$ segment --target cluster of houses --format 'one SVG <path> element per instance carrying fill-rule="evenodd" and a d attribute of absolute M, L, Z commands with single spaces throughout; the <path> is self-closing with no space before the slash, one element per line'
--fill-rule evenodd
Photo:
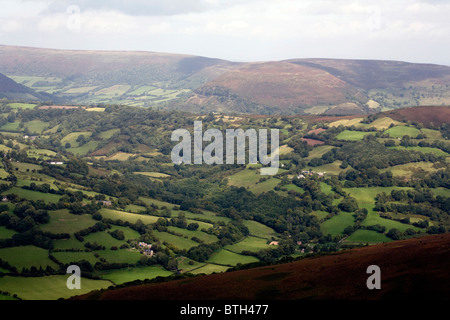
<path fill-rule="evenodd" d="M 152 257 L 154 255 L 154 251 L 150 248 L 152 248 L 152 245 L 144 242 L 139 242 L 138 244 L 139 248 L 143 250 L 143 254 L 145 254 L 147 256 Z"/>
<path fill-rule="evenodd" d="M 305 176 L 310 176 L 317 175 L 321 177 L 325 175 L 324 174 L 327 172 L 321 172 L 307 171 L 303 171 L 296 177 L 299 179 L 304 179 L 307 177 Z"/>

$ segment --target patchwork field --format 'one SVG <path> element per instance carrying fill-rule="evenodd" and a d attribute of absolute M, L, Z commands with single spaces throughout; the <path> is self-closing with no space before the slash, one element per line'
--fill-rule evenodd
<path fill-rule="evenodd" d="M 67 233 L 72 234 L 83 229 L 93 226 L 97 221 L 93 219 L 91 215 L 76 215 L 69 213 L 69 211 L 65 209 L 61 210 L 49 211 L 50 219 L 49 223 L 41 226 L 40 228 L 44 231 L 55 233 Z"/>
<path fill-rule="evenodd" d="M 369 135 L 374 135 L 374 133 L 373 132 L 369 132 L 355 131 L 345 130 L 337 135 L 336 138 L 336 139 L 340 140 L 351 141 L 358 141 L 363 140 L 364 136 Z"/>
<path fill-rule="evenodd" d="M 25 278 L 21 277 L 9 277 L 11 276 L 0 277 L 0 285 L 2 291 L 13 292 L 20 298 L 26 300 L 56 300 L 60 298 L 68 298 L 81 293 L 87 293 L 96 290 L 105 289 L 112 285 L 111 281 L 99 280 L 94 280 L 83 278 L 81 280 L 81 290 L 75 292 L 67 288 L 67 276 L 59 275 L 52 275 L 54 276 L 38 277 L 33 278 L 29 277 Z"/>
<path fill-rule="evenodd" d="M 41 268 L 45 269 L 49 266 L 55 270 L 59 269 L 56 263 L 49 259 L 47 250 L 35 246 L 30 245 L 26 246 L 22 246 L 6 248 L 0 248 L 0 256 L 2 260 L 9 261 L 12 266 L 17 268 L 18 271 L 20 271 L 24 268 L 29 268 L 33 266 L 37 268 L 43 267 Z"/>
<path fill-rule="evenodd" d="M 415 138 L 420 134 L 420 130 L 414 127 L 400 126 L 395 126 L 395 127 L 388 129 L 385 133 L 389 134 L 391 137 L 396 138 L 401 138 L 406 135 L 410 136 L 411 138 Z"/>

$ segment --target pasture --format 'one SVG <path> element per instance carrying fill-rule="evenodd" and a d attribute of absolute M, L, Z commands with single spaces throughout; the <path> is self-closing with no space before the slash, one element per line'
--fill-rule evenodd
<path fill-rule="evenodd" d="M 435 172 L 440 170 L 434 167 L 434 163 L 428 162 L 417 162 L 415 163 L 410 163 L 389 167 L 391 168 L 381 170 L 381 172 L 391 171 L 394 177 L 400 177 L 411 178 L 415 173 L 428 172 Z"/>
<path fill-rule="evenodd" d="M 7 105 L 13 109 L 33 109 L 37 106 L 36 104 L 26 103 L 10 103 Z"/>
<path fill-rule="evenodd" d="M 411 138 L 415 138 L 420 134 L 420 130 L 414 127 L 411 127 L 399 125 L 389 129 L 384 132 L 390 135 L 390 137 L 397 138 L 401 138 L 406 135 L 410 136 Z"/>
<path fill-rule="evenodd" d="M 8 261 L 10 265 L 16 267 L 19 272 L 24 268 L 28 268 L 29 269 L 33 266 L 37 268 L 43 267 L 41 268 L 45 269 L 49 266 L 57 271 L 59 266 L 48 257 L 48 250 L 43 249 L 32 245 L 22 246 L 4 248 L 0 249 L 0 258 L 4 261 Z"/>
<path fill-rule="evenodd" d="M 91 215 L 76 215 L 72 214 L 66 209 L 61 209 L 63 210 L 49 211 L 50 219 L 49 223 L 40 226 L 41 230 L 46 232 L 57 233 L 67 233 L 72 234 L 81 230 L 89 227 L 94 225 L 97 221 L 93 219 Z"/>
<path fill-rule="evenodd" d="M 337 140 L 350 141 L 359 141 L 363 140 L 364 136 L 368 135 L 372 135 L 376 134 L 374 132 L 370 132 L 356 131 L 345 130 L 337 135 L 336 138 Z"/>
<path fill-rule="evenodd" d="M 450 156 L 450 154 L 449 154 L 442 150 L 437 148 L 427 147 L 418 147 L 420 146 L 414 147 L 409 147 L 397 146 L 395 147 L 391 147 L 389 148 L 408 150 L 412 150 L 424 153 L 431 153 L 436 155 L 437 156 L 446 156 L 444 157 Z"/>
<path fill-rule="evenodd" d="M 163 243 L 165 242 L 174 246 L 179 249 L 184 249 L 188 250 L 191 248 L 199 245 L 198 243 L 188 238 L 188 239 L 171 234 L 166 232 L 162 232 L 155 230 L 154 229 L 153 233 L 155 237 Z"/>
<path fill-rule="evenodd" d="M 273 238 L 278 236 L 277 232 L 271 228 L 263 224 L 253 220 L 245 220 L 244 219 L 243 224 L 248 228 L 250 235 L 264 239 L 269 240 Z"/>
<path fill-rule="evenodd" d="M 112 282 L 116 285 L 118 285 L 136 280 L 153 279 L 157 277 L 165 277 L 169 276 L 173 274 L 172 272 L 168 271 L 158 264 L 153 266 L 139 267 L 131 267 L 123 269 L 115 270 L 110 270 L 102 272 L 98 275 L 103 279 L 108 280 Z"/>
<path fill-rule="evenodd" d="M 200 231 L 201 227 L 200 226 L 198 230 L 194 231 L 179 228 L 177 227 L 172 226 L 168 227 L 168 230 L 181 234 L 189 239 L 193 237 L 199 238 L 201 240 L 205 243 L 211 243 L 216 242 L 219 240 L 216 236 Z"/>
<path fill-rule="evenodd" d="M 17 187 L 13 187 L 12 189 L 2 192 L 2 195 L 15 194 L 19 197 L 25 199 L 36 201 L 38 200 L 42 200 L 46 203 L 57 203 L 61 197 L 62 196 L 54 194 L 48 193 L 44 193 L 36 191 L 28 190 Z"/>
<path fill-rule="evenodd" d="M 276 178 L 261 175 L 259 169 L 253 169 L 247 168 L 228 177 L 228 185 L 231 186 L 249 188 L 252 193 L 258 194 L 272 190 L 279 184 L 280 180 Z M 283 172 L 283 168 L 278 170 L 279 173 Z"/>
<path fill-rule="evenodd" d="M 235 266 L 240 263 L 245 264 L 259 261 L 256 257 L 250 256 L 246 256 L 232 252 L 226 249 L 222 249 L 212 255 L 208 260 L 208 262 L 215 264 L 226 266 L 231 266 L 231 267 Z"/>
<path fill-rule="evenodd" d="M 159 218 L 160 217 L 139 214 L 131 213 L 115 210 L 104 208 L 103 208 L 99 211 L 103 218 L 114 220 L 118 220 L 127 221 L 133 224 L 140 220 L 145 224 L 149 224 L 156 223 L 156 222 Z"/>
<path fill-rule="evenodd" d="M 37 277 L 12 277 L 8 276 L 4 277 L 0 277 L 0 288 L 4 291 L 9 292 L 12 294 L 17 294 L 18 297 L 25 300 L 56 300 L 60 298 L 64 298 L 66 299 L 76 295 L 84 294 L 96 290 L 105 289 L 112 285 L 111 281 L 101 280 L 93 280 L 85 278 L 81 278 L 81 289 L 75 291 L 67 288 L 67 280 L 70 275 L 51 275 L 53 276 Z"/>
<path fill-rule="evenodd" d="M 225 272 L 230 268 L 227 266 L 223 266 L 210 263 L 208 263 L 203 266 L 199 268 L 194 269 L 190 271 L 189 272 L 189 273 L 196 274 L 205 274 L 220 273 Z"/>
<path fill-rule="evenodd" d="M 267 242 L 267 240 L 259 238 L 253 236 L 249 236 L 247 237 L 241 241 L 235 244 L 226 246 L 225 249 L 226 249 L 235 253 L 240 253 L 243 251 L 249 251 L 256 252 L 263 249 L 273 248 L 273 246 L 269 246 Z"/>
<path fill-rule="evenodd" d="M 355 220 L 353 214 L 354 213 L 342 212 L 341 213 L 323 222 L 320 227 L 322 232 L 324 235 L 331 234 L 333 237 L 337 235 L 343 234 L 344 229 L 348 226 L 354 225 Z"/>
<path fill-rule="evenodd" d="M 345 240 L 345 242 L 366 243 L 383 243 L 393 241 L 385 235 L 372 230 L 369 230 L 361 229 L 356 231 Z"/>
<path fill-rule="evenodd" d="M 1 226 L 0 227 L 0 239 L 8 239 L 12 238 L 13 235 L 17 233 L 13 230 L 5 228 L 7 227 Z"/>

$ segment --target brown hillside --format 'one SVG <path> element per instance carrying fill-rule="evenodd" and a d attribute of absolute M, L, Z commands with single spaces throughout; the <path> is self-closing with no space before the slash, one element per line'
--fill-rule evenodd
<path fill-rule="evenodd" d="M 400 121 L 413 121 L 421 123 L 425 126 L 429 126 L 432 124 L 435 126 L 439 126 L 445 123 L 450 123 L 450 106 L 423 106 L 421 107 L 414 107 L 395 110 L 386 112 L 385 114 L 395 120 Z"/>
<path fill-rule="evenodd" d="M 106 300 L 290 300 L 298 299 L 365 300 L 414 299 L 450 299 L 449 285 L 450 255 L 450 233 L 394 242 L 350 250 L 337 254 L 305 259 L 291 263 L 199 277 L 157 284 L 150 284 L 99 292 L 84 296 L 77 297 L 77 299 L 96 298 Z M 365 284 L 369 276 L 366 271 L 370 265 L 378 265 L 381 269 L 381 290 L 369 290 Z"/>
<path fill-rule="evenodd" d="M 366 90 L 381 88 L 401 87 L 405 86 L 411 82 L 420 82 L 428 79 L 432 79 L 434 84 L 442 83 L 443 79 L 447 79 L 443 83 L 448 84 L 450 77 L 450 68 L 446 66 L 427 64 L 410 63 L 398 61 L 357 60 L 345 59 L 297 59 L 295 60 L 290 60 L 290 62 L 324 70 L 350 84 L 358 88 L 362 88 Z"/>
<path fill-rule="evenodd" d="M 338 104 L 346 102 L 347 94 L 357 94 L 357 91 L 343 81 L 325 71 L 318 69 L 294 64 L 286 62 L 266 62 L 264 63 L 249 63 L 237 69 L 224 73 L 208 83 L 197 91 L 199 94 L 206 96 L 236 96 L 254 103 L 269 106 L 276 107 L 283 110 L 293 107 L 319 105 Z"/>

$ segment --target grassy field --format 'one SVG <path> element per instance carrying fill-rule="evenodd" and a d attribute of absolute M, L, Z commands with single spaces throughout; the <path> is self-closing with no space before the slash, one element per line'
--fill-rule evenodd
<path fill-rule="evenodd" d="M 341 212 L 341 213 L 327 220 L 321 224 L 321 230 L 324 235 L 330 234 L 334 236 L 342 234 L 345 228 L 350 225 L 353 225 L 355 220 L 354 221 L 353 213 Z"/>
<path fill-rule="evenodd" d="M 345 169 L 341 169 L 340 167 L 343 161 L 337 160 L 332 163 L 326 164 L 316 167 L 307 166 L 306 165 L 305 170 L 311 170 L 317 172 L 322 172 L 327 176 L 333 175 L 337 175 L 341 172 L 343 171 L 343 172 L 347 171 L 351 169 L 350 165 Z"/>
<path fill-rule="evenodd" d="M 10 103 L 7 105 L 13 109 L 33 109 L 37 106 L 36 104 L 24 103 Z"/>
<path fill-rule="evenodd" d="M 310 160 L 314 158 L 319 158 L 323 156 L 326 153 L 330 151 L 334 148 L 334 146 L 324 145 L 316 147 L 311 151 L 309 152 L 309 156 L 304 160 Z"/>
<path fill-rule="evenodd" d="M 112 96 L 118 95 L 122 95 L 124 94 L 131 89 L 131 86 L 129 85 L 115 85 L 110 87 L 99 90 L 94 93 L 96 95 L 114 95 Z"/>
<path fill-rule="evenodd" d="M 135 174 L 138 174 L 154 178 L 168 178 L 171 176 L 166 174 L 157 172 L 135 172 Z"/>
<path fill-rule="evenodd" d="M 13 230 L 5 228 L 7 227 L 1 226 L 0 227 L 0 239 L 8 239 L 12 237 L 15 233 L 18 233 Z"/>
<path fill-rule="evenodd" d="M 392 241 L 392 239 L 388 238 L 386 235 L 376 232 L 372 230 L 362 230 L 362 229 L 356 231 L 346 239 L 346 242 L 368 243 L 380 243 Z"/>
<path fill-rule="evenodd" d="M 103 218 L 111 219 L 114 220 L 118 220 L 127 221 L 134 224 L 135 223 L 139 220 L 140 220 L 145 224 L 149 224 L 154 223 L 160 218 L 155 216 L 143 215 L 114 210 L 104 208 L 99 211 Z"/>
<path fill-rule="evenodd" d="M 67 150 L 75 155 L 78 155 L 76 154 L 83 156 L 91 152 L 92 152 L 98 147 L 99 143 L 100 142 L 96 141 L 93 140 L 86 143 L 81 146 L 77 147 L 69 148 Z"/>
<path fill-rule="evenodd" d="M 279 184 L 280 180 L 276 178 L 261 175 L 259 169 L 251 169 L 247 168 L 232 175 L 228 179 L 228 185 L 233 186 L 240 187 L 249 188 L 253 193 L 258 194 L 272 190 Z M 280 173 L 283 169 L 279 169 Z"/>
<path fill-rule="evenodd" d="M 289 185 L 284 186 L 288 191 L 293 190 L 300 193 L 304 193 L 306 191 L 302 188 L 297 186 L 298 185 L 291 184 Z"/>
<path fill-rule="evenodd" d="M 216 236 L 200 231 L 201 227 L 200 226 L 198 230 L 194 231 L 179 228 L 177 227 L 172 226 L 168 227 L 168 230 L 178 233 L 182 234 L 183 236 L 187 236 L 190 240 L 192 237 L 196 237 L 200 239 L 206 243 L 212 243 L 218 241 L 218 239 Z"/>
<path fill-rule="evenodd" d="M 179 249 L 184 249 L 188 250 L 191 248 L 199 245 L 200 244 L 192 240 L 181 237 L 165 232 L 160 232 L 154 229 L 153 233 L 157 239 L 161 241 L 162 242 L 166 242 L 172 245 L 173 245 Z"/>
<path fill-rule="evenodd" d="M 336 138 L 337 140 L 352 141 L 359 141 L 363 140 L 364 136 L 368 135 L 372 135 L 376 134 L 374 132 L 370 132 L 356 131 L 345 130 L 337 135 Z"/>
<path fill-rule="evenodd" d="M 70 275 L 52 275 L 54 276 L 38 277 L 34 278 L 28 277 L 12 277 L 8 276 L 4 277 L 0 277 L 0 288 L 4 291 L 9 292 L 12 294 L 17 294 L 18 297 L 25 300 L 56 300 L 60 298 L 69 298 L 75 295 L 78 295 L 90 292 L 94 290 L 104 289 L 112 285 L 111 281 L 101 280 L 94 280 L 83 278 L 81 280 L 81 289 L 76 291 L 67 289 L 67 281 Z"/>
<path fill-rule="evenodd" d="M 450 197 L 450 189 L 440 188 L 434 188 L 436 189 L 432 189 L 433 194 L 437 197 L 437 196 L 441 196 Z"/>
<path fill-rule="evenodd" d="M 77 215 L 71 214 L 66 208 L 61 210 L 53 211 L 49 211 L 50 219 L 49 223 L 45 224 L 40 227 L 43 231 L 55 233 L 67 233 L 72 234 L 76 232 L 94 225 L 97 221 L 93 219 L 91 215 Z"/>
<path fill-rule="evenodd" d="M 249 230 L 250 235 L 268 240 L 269 240 L 273 237 L 277 237 L 279 235 L 273 229 L 263 224 L 253 220 L 244 220 L 243 223 Z"/>
<path fill-rule="evenodd" d="M 79 147 L 79 143 L 76 141 L 80 135 L 82 135 L 87 139 L 91 138 L 92 132 L 72 132 L 74 133 L 70 133 L 63 138 L 61 139 L 61 143 L 63 146 L 67 143 L 71 143 L 70 144 L 72 148 L 76 148 Z"/>
<path fill-rule="evenodd" d="M 401 177 L 410 178 L 414 173 L 427 172 L 435 172 L 439 170 L 439 169 L 434 168 L 434 163 L 428 162 L 418 162 L 414 163 L 410 163 L 391 167 L 390 168 L 381 170 L 382 172 L 391 171 L 394 177 Z"/>
<path fill-rule="evenodd" d="M 323 193 L 328 194 L 334 194 L 335 192 L 333 191 L 331 186 L 324 182 L 320 182 L 321 190 Z"/>
<path fill-rule="evenodd" d="M 8 261 L 10 265 L 16 267 L 19 272 L 24 268 L 29 268 L 34 265 L 37 268 L 41 267 L 44 269 L 48 266 L 52 267 L 53 269 L 58 270 L 58 266 L 56 263 L 49 259 L 47 250 L 30 245 L 24 246 L 4 248 L 0 249 L 0 260 Z"/>
<path fill-rule="evenodd" d="M 203 266 L 199 268 L 194 269 L 190 271 L 189 272 L 189 273 L 196 274 L 205 274 L 220 273 L 225 272 L 231 267 L 225 266 L 223 266 L 210 263 L 208 263 Z"/>
<path fill-rule="evenodd" d="M 392 137 L 395 138 L 401 138 L 405 135 L 407 135 L 411 137 L 411 138 L 415 138 L 420 134 L 420 130 L 416 128 L 412 127 L 402 126 L 396 126 L 394 127 L 389 129 L 384 132 L 388 134 Z"/>
<path fill-rule="evenodd" d="M 48 122 L 44 122 L 40 120 L 32 120 L 34 121 L 26 122 L 24 125 L 24 127 L 28 129 L 28 131 L 32 134 L 40 134 L 47 129 L 48 129 L 49 125 L 49 123 Z"/>
<path fill-rule="evenodd" d="M 95 265 L 96 263 L 101 261 L 96 257 L 95 258 L 94 252 L 73 252 L 67 251 L 69 252 L 54 252 L 53 255 L 59 261 L 65 264 L 75 264 L 79 262 L 80 261 L 84 260 L 88 261 L 91 265 Z M 85 249 L 84 245 L 81 249 Z"/>
<path fill-rule="evenodd" d="M 85 236 L 84 235 L 85 242 L 89 242 L 92 243 L 96 242 L 103 245 L 108 250 L 112 247 L 114 246 L 118 248 L 122 245 L 126 243 L 126 241 L 124 240 L 119 240 L 113 237 L 106 231 L 101 231 L 103 232 L 97 232 L 89 234 Z M 111 230 L 113 229 L 109 230 L 107 231 L 113 231 Z"/>
<path fill-rule="evenodd" d="M 363 119 L 364 118 L 355 118 L 353 119 L 344 119 L 333 122 L 328 125 L 331 127 L 337 127 L 341 125 L 348 127 L 353 125 L 357 125 L 360 124 Z"/>
<path fill-rule="evenodd" d="M 371 211 L 369 211 L 367 218 L 363 221 L 361 225 L 366 226 L 380 225 L 386 227 L 386 231 L 389 231 L 390 229 L 395 228 L 399 230 L 400 232 L 404 232 L 405 230 L 410 228 L 416 231 L 418 231 L 421 229 L 414 226 L 408 224 L 404 224 L 400 222 L 393 220 L 387 219 L 380 217 L 378 213 Z"/>
<path fill-rule="evenodd" d="M 263 249 L 272 248 L 274 248 L 267 243 L 267 240 L 251 236 L 247 237 L 243 240 L 235 244 L 226 246 L 225 249 L 227 249 L 230 251 L 237 253 L 241 253 L 241 252 L 246 250 L 255 252 Z"/>
<path fill-rule="evenodd" d="M 323 220 L 329 213 L 325 211 L 313 211 L 311 214 L 315 216 L 316 216 L 319 221 Z"/>
<path fill-rule="evenodd" d="M 99 137 L 105 140 L 110 139 L 115 133 L 120 132 L 120 129 L 112 129 L 110 130 L 104 131 L 99 134 Z"/>
<path fill-rule="evenodd" d="M 133 264 L 137 263 L 140 259 L 142 255 L 137 250 L 125 249 L 113 250 L 105 249 L 107 250 L 104 250 L 94 251 L 99 255 L 100 259 L 104 259 L 109 263 L 124 263 Z"/>
<path fill-rule="evenodd" d="M 249 187 L 258 183 L 263 176 L 261 176 L 259 170 L 245 169 L 243 170 L 238 172 L 234 174 L 228 178 L 229 182 L 227 183 L 231 186 L 244 187 Z"/>
<path fill-rule="evenodd" d="M 256 194 L 260 194 L 264 192 L 267 192 L 274 189 L 280 182 L 280 180 L 276 178 L 269 178 L 269 179 L 263 182 L 258 183 L 252 187 L 251 186 L 251 191 Z"/>
<path fill-rule="evenodd" d="M 418 151 L 424 153 L 432 153 L 438 156 L 450 156 L 449 154 L 444 151 L 440 149 L 429 147 L 418 147 L 420 146 L 414 147 L 409 147 L 398 146 L 394 147 L 389 147 L 392 148 L 396 149 L 411 150 Z"/>
<path fill-rule="evenodd" d="M 110 281 L 117 285 L 136 280 L 140 280 L 151 279 L 158 277 L 166 277 L 172 275 L 172 272 L 166 270 L 159 265 L 153 265 L 155 266 L 137 267 L 129 268 L 117 270 L 112 270 L 101 273 L 100 276 L 102 278 Z"/>
<path fill-rule="evenodd" d="M 359 127 L 358 126 L 370 128 L 370 127 L 374 127 L 378 130 L 388 129 L 389 128 L 391 124 L 397 125 L 401 124 L 401 123 L 388 117 L 383 117 L 376 119 L 376 120 L 369 124 L 364 124 L 362 123 L 355 126 Z"/>
<path fill-rule="evenodd" d="M 256 262 L 260 261 L 258 259 L 252 256 L 246 256 L 235 253 L 225 249 L 223 249 L 213 254 L 208 261 L 208 262 L 221 265 L 228 266 L 235 266 L 239 263 L 244 264 L 249 263 Z"/>
<path fill-rule="evenodd" d="M 15 194 L 20 197 L 22 198 L 36 201 L 37 200 L 42 200 L 47 203 L 57 203 L 61 197 L 62 196 L 54 194 L 46 193 L 42 193 L 37 191 L 27 190 L 21 188 L 15 187 L 12 188 L 12 189 L 4 191 L 1 195 Z"/>
<path fill-rule="evenodd" d="M 14 121 L 16 122 L 9 122 L 4 125 L 1 127 L 0 128 L 2 131 L 13 132 L 21 132 L 20 128 L 19 127 L 20 122 L 18 121 Z"/>
<path fill-rule="evenodd" d="M 368 204 L 375 205 L 375 198 L 377 194 L 383 193 L 390 194 L 392 190 L 412 190 L 412 188 L 406 187 L 371 187 L 367 188 L 343 188 L 344 191 L 348 193 L 357 200 L 359 204 Z"/>

